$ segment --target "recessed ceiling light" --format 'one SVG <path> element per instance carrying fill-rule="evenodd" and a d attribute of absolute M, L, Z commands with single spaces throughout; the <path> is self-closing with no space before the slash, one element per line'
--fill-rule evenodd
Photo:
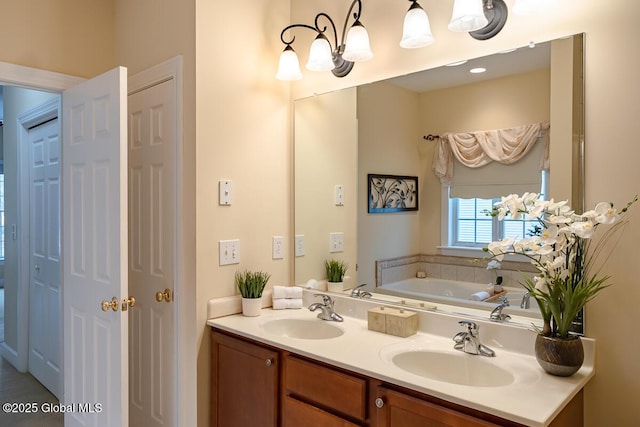
<path fill-rule="evenodd" d="M 458 66 L 463 64 L 467 62 L 467 60 L 463 60 L 461 61 L 455 62 L 447 64 L 445 65 L 448 66 Z"/>
<path fill-rule="evenodd" d="M 486 68 L 481 67 L 477 67 L 470 70 L 470 73 L 474 73 L 474 74 L 486 72 Z"/>

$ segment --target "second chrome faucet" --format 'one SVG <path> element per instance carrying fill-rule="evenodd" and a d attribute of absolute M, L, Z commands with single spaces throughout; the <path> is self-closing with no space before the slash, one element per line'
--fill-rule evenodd
<path fill-rule="evenodd" d="M 453 339 L 455 343 L 453 348 L 469 354 L 486 356 L 491 357 L 495 357 L 495 352 L 488 347 L 480 343 L 479 334 L 478 335 L 479 326 L 474 322 L 466 320 L 463 320 L 458 322 L 461 326 L 465 326 L 467 330 L 456 334 Z"/>

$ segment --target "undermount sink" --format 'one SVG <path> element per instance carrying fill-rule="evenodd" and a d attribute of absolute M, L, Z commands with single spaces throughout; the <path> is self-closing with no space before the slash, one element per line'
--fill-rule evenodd
<path fill-rule="evenodd" d="M 329 322 L 315 318 L 313 319 L 276 319 L 265 322 L 262 326 L 264 330 L 270 333 L 290 338 L 305 339 L 329 339 L 341 336 L 345 332 L 341 328 Z"/>
<path fill-rule="evenodd" d="M 423 350 L 413 351 L 400 352 L 391 358 L 391 362 L 400 368 L 415 375 L 443 382 L 461 385 L 483 387 L 499 387 L 508 385 L 514 382 L 514 376 L 508 371 L 480 356 L 471 355 L 459 352 L 444 352 Z"/>

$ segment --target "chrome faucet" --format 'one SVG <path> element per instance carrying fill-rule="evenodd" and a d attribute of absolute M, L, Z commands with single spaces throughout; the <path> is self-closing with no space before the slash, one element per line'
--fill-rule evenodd
<path fill-rule="evenodd" d="M 314 296 L 320 296 L 324 299 L 322 303 L 313 303 L 307 308 L 313 312 L 318 309 L 322 310 L 317 317 L 323 320 L 340 322 L 344 321 L 342 317 L 334 311 L 334 302 L 332 298 L 328 295 L 324 294 L 314 294 Z"/>
<path fill-rule="evenodd" d="M 500 304 L 494 308 L 490 315 L 490 320 L 499 322 L 511 319 L 511 316 L 502 312 L 505 307 L 510 306 L 508 299 L 506 296 L 501 295 L 499 298 L 500 300 Z"/>
<path fill-rule="evenodd" d="M 454 349 L 459 350 L 472 355 L 480 355 L 490 357 L 495 357 L 495 352 L 488 347 L 480 343 L 478 329 L 479 331 L 479 326 L 474 322 L 466 320 L 463 320 L 458 322 L 462 326 L 466 326 L 467 330 L 456 334 L 453 338 L 454 343 Z"/>
<path fill-rule="evenodd" d="M 526 291 L 523 296 L 520 306 L 521 309 L 529 309 L 530 307 L 530 297 L 531 295 L 529 291 Z"/>
<path fill-rule="evenodd" d="M 368 285 L 366 284 L 361 284 L 353 289 L 351 292 L 350 296 L 356 298 L 361 298 L 372 297 L 372 294 L 368 291 L 361 289 L 366 286 Z"/>

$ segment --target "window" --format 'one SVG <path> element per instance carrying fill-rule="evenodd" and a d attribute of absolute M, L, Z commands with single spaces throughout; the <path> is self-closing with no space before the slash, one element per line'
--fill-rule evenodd
<path fill-rule="evenodd" d="M 490 199 L 474 198 L 448 198 L 449 204 L 449 239 L 447 246 L 477 248 L 485 247 L 490 242 L 509 237 L 518 239 L 529 235 L 538 224 L 537 220 L 531 220 L 524 218 L 517 220 L 506 218 L 502 221 L 489 215 L 494 204 L 500 200 L 499 198 Z M 546 199 L 547 173 L 542 172 L 541 198 Z"/>

